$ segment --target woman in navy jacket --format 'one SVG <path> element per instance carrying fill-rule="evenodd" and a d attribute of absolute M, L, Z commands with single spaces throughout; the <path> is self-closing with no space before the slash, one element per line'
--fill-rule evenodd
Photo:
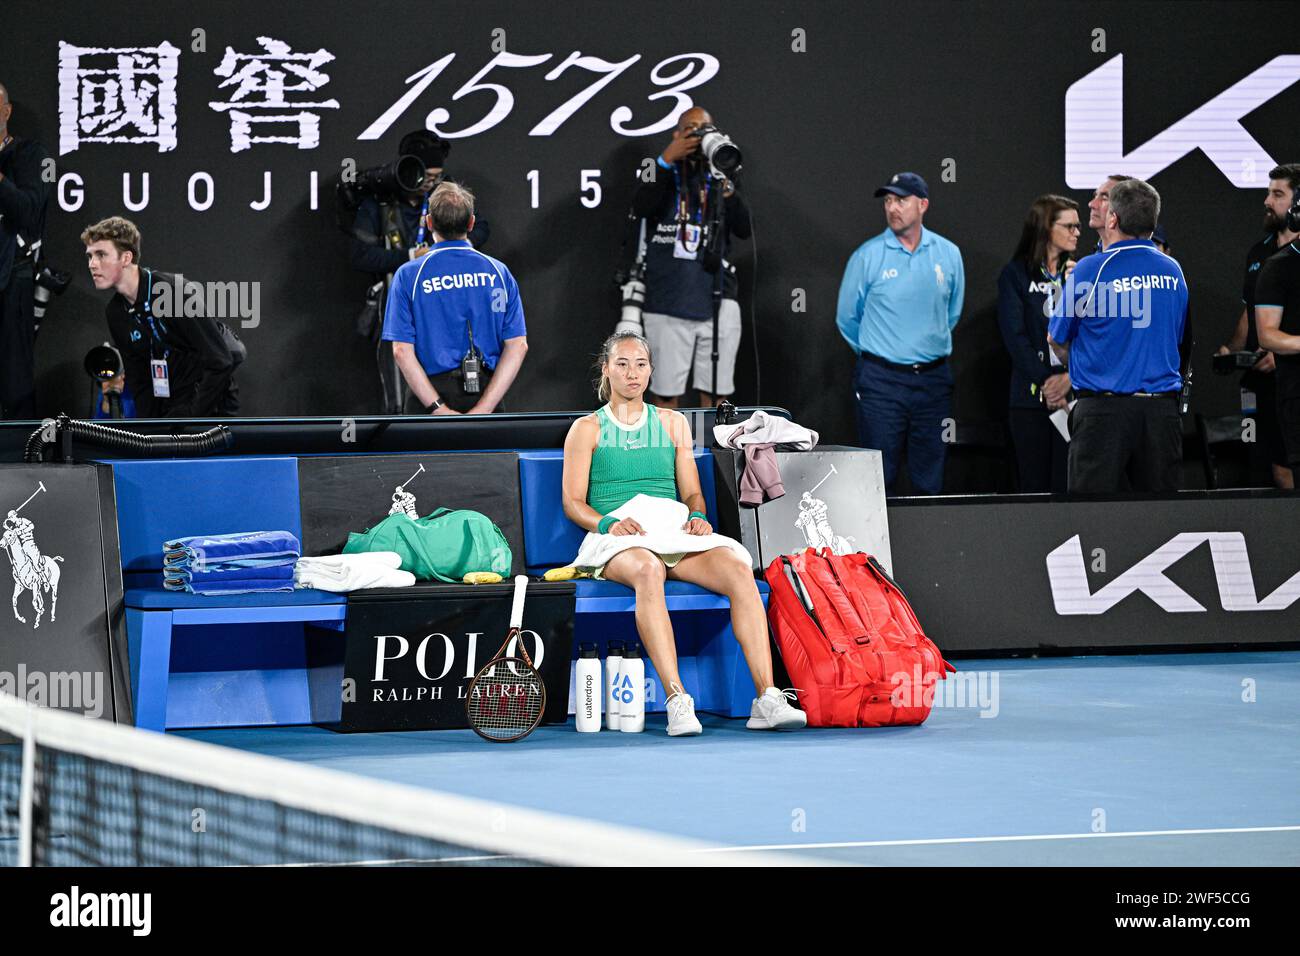
<path fill-rule="evenodd" d="M 1020 492 L 1066 492 L 1067 445 L 1048 418 L 1052 411 L 1065 407 L 1071 385 L 1067 371 L 1059 366 L 1053 367 L 1046 339 L 1049 315 L 1064 279 L 1074 264 L 1073 255 L 1081 233 L 1078 204 L 1070 198 L 1050 194 L 1037 197 L 1029 209 L 1013 259 L 1003 268 L 998 283 L 998 322 L 1012 362 L 1008 422 L 1016 457 Z"/>

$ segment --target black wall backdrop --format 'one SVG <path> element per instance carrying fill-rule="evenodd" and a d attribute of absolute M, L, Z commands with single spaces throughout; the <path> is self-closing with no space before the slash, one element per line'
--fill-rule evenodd
<path fill-rule="evenodd" d="M 437 108 L 450 111 L 440 129 L 461 131 L 487 118 L 497 94 L 485 90 L 452 99 L 499 51 L 550 58 L 526 68 L 494 67 L 479 83 L 504 85 L 514 104 L 489 130 L 456 140 L 447 170 L 474 188 L 494 233 L 485 250 L 508 263 L 522 286 L 531 350 L 510 402 L 518 411 L 591 407 L 588 370 L 594 351 L 617 319 L 614 273 L 635 169 L 664 146 L 668 132 L 626 136 L 611 128 L 611 113 L 629 107 L 628 129 L 668 123 L 679 110 L 651 74 L 689 82 L 700 74 L 699 58 L 660 62 L 691 52 L 717 58 L 717 73 L 684 95 L 707 108 L 745 150 L 744 189 L 755 214 L 757 238 L 737 251 L 747 328 L 738 371 L 739 397 L 753 402 L 757 383 L 750 318 L 756 319 L 762 402 L 786 406 L 830 441 L 853 440 L 849 352 L 833 325 L 842 267 L 854 248 L 884 227 L 874 189 L 899 169 L 920 171 L 932 186 L 928 226 L 961 246 L 968 280 L 964 318 L 955 335 L 956 409 L 961 420 L 1003 419 L 1008 365 L 995 322 L 996 280 L 1034 195 L 1061 190 L 1086 202 L 1093 182 L 1066 182 L 1066 93 L 1070 86 L 1121 55 L 1124 156 L 1278 56 L 1298 53 L 1288 5 L 1261 3 L 740 3 L 353 3 L 349 2 L 177 4 L 141 0 L 125 6 L 9 0 L 0 37 L 0 77 L 16 103 L 11 130 L 44 143 L 65 180 L 65 209 L 52 198 L 47 232 L 50 260 L 76 273 L 72 289 L 53 303 L 37 344 L 39 411 L 85 414 L 90 389 L 80 365 L 87 349 L 106 338 L 102 301 L 87 277 L 78 232 L 99 217 L 125 213 L 142 227 L 144 263 L 202 280 L 261 282 L 260 323 L 240 330 L 251 355 L 240 376 L 246 412 L 253 415 L 349 415 L 378 410 L 369 348 L 351 332 L 366 280 L 347 268 L 345 238 L 334 225 L 333 188 L 345 157 L 363 167 L 394 157 L 399 138 Z M 1235 384 L 1210 376 L 1207 357 L 1237 315 L 1243 253 L 1260 234 L 1266 166 L 1213 160 L 1196 148 L 1151 176 L 1165 201 L 1172 243 L 1189 279 L 1201 350 L 1196 408 L 1218 414 L 1235 410 Z M 60 41 L 86 49 L 176 47 L 175 144 L 84 142 L 60 153 Z M 329 51 L 317 89 L 286 93 L 289 102 L 339 105 L 245 112 L 319 116 L 319 146 L 259 142 L 232 152 L 231 114 L 211 107 L 238 89 L 216 73 L 226 52 L 264 54 L 259 36 L 285 43 L 294 54 Z M 1300 89 L 1290 77 L 1241 121 L 1268 159 L 1294 162 Z M 605 75 L 577 64 L 547 79 L 575 51 L 613 63 L 637 58 L 548 135 L 530 135 L 536 124 Z M 425 77 L 407 79 L 452 55 L 440 72 L 373 141 L 358 137 Z M 70 90 L 105 77 L 75 71 L 115 64 L 117 54 L 81 54 L 68 61 Z M 191 209 L 187 183 L 199 171 L 211 175 L 211 208 Z M 582 205 L 582 170 L 599 170 L 600 205 Z M 148 173 L 149 203 L 134 213 L 123 206 L 123 176 L 137 202 Z M 74 97 L 65 104 L 65 126 L 95 115 Z M 1117 154 L 1105 172 L 1133 172 Z M 260 205 L 268 173 L 273 196 L 267 209 Z M 318 173 L 317 209 L 311 203 L 311 173 Z M 140 135 L 130 123 L 109 136 Z M 793 311 L 802 289 L 807 311 Z"/>

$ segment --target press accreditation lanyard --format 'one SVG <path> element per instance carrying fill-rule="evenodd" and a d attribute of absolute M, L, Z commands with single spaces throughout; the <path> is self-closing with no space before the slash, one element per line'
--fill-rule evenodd
<path fill-rule="evenodd" d="M 689 179 L 684 189 L 678 163 L 673 165 L 673 171 L 677 203 L 678 242 L 693 259 L 702 237 L 702 222 L 707 209 L 712 182 L 706 177 L 698 190 L 698 203 L 691 210 Z"/>
<path fill-rule="evenodd" d="M 150 328 L 150 362 L 152 391 L 155 398 L 170 398 L 168 359 L 171 351 L 166 345 L 159 330 L 159 324 L 161 320 L 157 320 L 152 311 L 152 270 L 146 270 L 146 292 L 141 311 Z M 137 326 L 141 325 L 141 312 L 133 312 Z M 162 358 L 157 357 L 157 346 L 162 346 Z"/>
<path fill-rule="evenodd" d="M 415 245 L 417 247 L 424 245 L 425 241 L 427 225 L 427 218 L 429 213 L 431 198 L 431 194 L 425 196 L 425 199 L 422 208 L 419 227 L 417 234 Z"/>

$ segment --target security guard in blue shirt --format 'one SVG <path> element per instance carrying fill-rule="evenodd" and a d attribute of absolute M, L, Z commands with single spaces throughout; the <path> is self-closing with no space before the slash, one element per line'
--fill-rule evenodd
<path fill-rule="evenodd" d="M 1181 267 L 1174 259 L 1158 251 L 1149 238 L 1157 224 L 1161 197 L 1147 182 L 1131 179 L 1111 186 L 1106 226 L 1118 238 L 1103 251 L 1079 261 L 1054 309 L 1049 329 L 1049 344 L 1068 367 L 1077 402 L 1071 412 L 1068 487 L 1072 494 L 1112 493 L 1123 490 L 1126 473 L 1134 490 L 1169 492 L 1178 489 L 1182 450 L 1179 396 L 1182 386 L 1180 348 L 1187 319 L 1188 289 Z"/>
<path fill-rule="evenodd" d="M 448 182 L 439 185 L 430 198 L 429 224 L 437 241 L 427 254 L 398 268 L 390 289 L 382 338 L 393 343 L 394 357 L 411 392 L 405 403 L 406 414 L 487 414 L 497 410 L 520 369 L 527 350 L 524 314 L 516 281 L 503 263 L 474 249 L 466 237 L 474 225 L 474 196 L 462 186 Z"/>
<path fill-rule="evenodd" d="M 952 330 L 960 318 L 964 295 L 964 270 L 960 251 L 952 242 L 921 226 L 929 205 L 927 184 L 920 175 L 908 172 L 897 174 L 874 194 L 883 199 L 888 228 L 855 250 L 846 267 L 838 299 L 837 327 L 858 356 L 854 379 L 859 445 L 882 451 L 885 488 L 892 494 L 904 443 L 907 447 L 908 471 L 914 490 L 923 495 L 942 492 L 946 451 L 944 431 L 951 414 L 952 377 L 946 363 L 952 348 Z"/>

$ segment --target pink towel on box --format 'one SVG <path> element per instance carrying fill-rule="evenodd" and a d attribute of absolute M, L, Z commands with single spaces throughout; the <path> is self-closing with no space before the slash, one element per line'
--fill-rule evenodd
<path fill-rule="evenodd" d="M 785 491 L 777 463 L 773 444 L 768 443 L 760 444 L 744 444 L 743 451 L 745 462 L 745 469 L 740 481 L 740 505 L 747 507 L 756 507 L 765 501 L 773 500 L 784 495 Z"/>

